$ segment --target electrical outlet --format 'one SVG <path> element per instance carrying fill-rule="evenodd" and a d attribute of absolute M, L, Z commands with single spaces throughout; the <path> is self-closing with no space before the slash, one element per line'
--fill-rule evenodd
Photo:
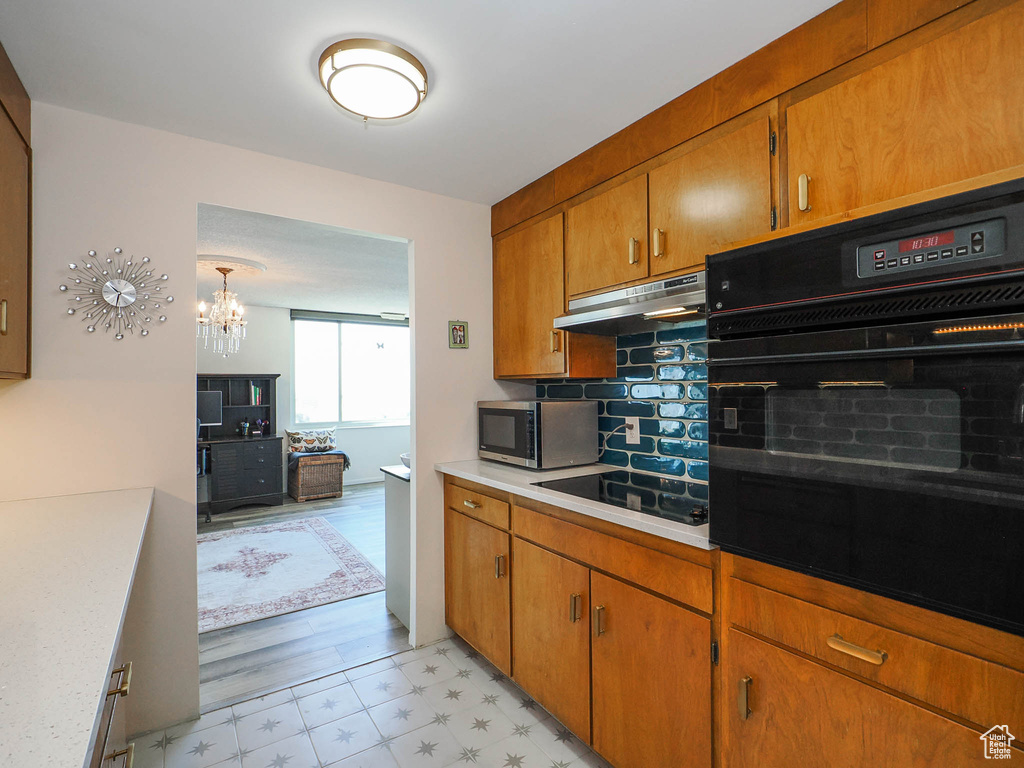
<path fill-rule="evenodd" d="M 625 442 L 629 445 L 639 445 L 641 442 L 639 417 L 625 417 Z"/>

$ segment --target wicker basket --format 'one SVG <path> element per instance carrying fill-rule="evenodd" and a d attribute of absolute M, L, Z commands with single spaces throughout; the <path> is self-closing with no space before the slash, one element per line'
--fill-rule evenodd
<path fill-rule="evenodd" d="M 336 454 L 332 455 L 309 454 L 300 456 L 295 467 L 289 469 L 288 491 L 290 496 L 299 502 L 332 497 L 341 497 L 343 493 L 343 477 L 345 456 Z"/>

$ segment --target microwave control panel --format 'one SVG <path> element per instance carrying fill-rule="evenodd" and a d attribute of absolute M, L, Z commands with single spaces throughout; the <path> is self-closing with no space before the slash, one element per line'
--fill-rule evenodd
<path fill-rule="evenodd" d="M 961 263 L 1001 255 L 1005 249 L 1005 232 L 1006 224 L 1004 219 L 995 219 L 938 231 L 924 232 L 896 239 L 857 246 L 857 278 L 878 278 Z"/>

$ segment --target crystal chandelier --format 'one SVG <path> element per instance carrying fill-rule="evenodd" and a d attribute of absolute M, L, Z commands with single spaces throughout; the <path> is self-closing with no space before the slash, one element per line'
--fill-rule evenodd
<path fill-rule="evenodd" d="M 206 304 L 202 301 L 198 304 L 197 329 L 197 338 L 201 339 L 205 349 L 212 348 L 215 353 L 225 356 L 235 353 L 239 350 L 241 341 L 245 339 L 247 321 L 243 318 L 244 308 L 237 302 L 237 294 L 227 289 L 227 277 L 233 270 L 227 267 L 218 267 L 215 269 L 223 275 L 223 288 L 214 292 L 214 302 L 209 314 L 206 314 Z"/>

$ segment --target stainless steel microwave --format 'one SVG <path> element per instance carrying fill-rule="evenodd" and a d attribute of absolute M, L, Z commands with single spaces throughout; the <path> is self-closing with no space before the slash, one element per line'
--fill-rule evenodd
<path fill-rule="evenodd" d="M 478 401 L 479 457 L 534 469 L 546 469 L 595 463 L 598 459 L 598 403 L 594 401 L 533 400 L 529 401 Z"/>

